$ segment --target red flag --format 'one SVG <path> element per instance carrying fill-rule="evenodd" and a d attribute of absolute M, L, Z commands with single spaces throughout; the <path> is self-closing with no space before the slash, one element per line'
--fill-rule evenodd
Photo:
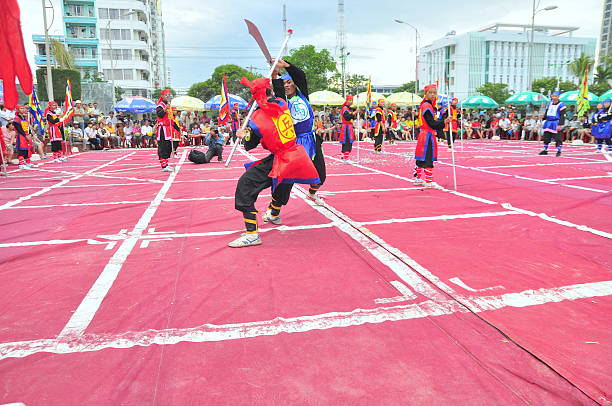
<path fill-rule="evenodd" d="M 3 81 L 5 105 L 10 109 L 14 109 L 18 100 L 17 88 L 15 84 L 17 77 L 25 94 L 31 94 L 33 87 L 33 80 L 32 75 L 25 51 L 22 34 L 20 18 L 20 12 L 17 0 L 3 0 L 0 9 L 0 46 L 0 77 Z"/>
<path fill-rule="evenodd" d="M 218 124 L 225 124 L 229 121 L 230 115 L 230 109 L 229 100 L 226 81 L 226 77 L 224 74 L 223 78 L 221 92 L 221 98 L 219 106 L 219 111 Z"/>

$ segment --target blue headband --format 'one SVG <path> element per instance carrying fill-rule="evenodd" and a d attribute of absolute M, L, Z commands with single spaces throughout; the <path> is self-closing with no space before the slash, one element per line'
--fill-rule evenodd
<path fill-rule="evenodd" d="M 554 95 L 558 95 L 559 97 L 560 93 L 559 91 L 555 91 L 551 94 Z"/>
<path fill-rule="evenodd" d="M 291 76 L 287 73 L 286 73 L 280 77 L 282 78 L 280 79 L 285 80 L 293 80 Z"/>
<path fill-rule="evenodd" d="M 604 103 L 612 103 L 612 99 L 610 98 L 608 98 L 604 100 Z"/>

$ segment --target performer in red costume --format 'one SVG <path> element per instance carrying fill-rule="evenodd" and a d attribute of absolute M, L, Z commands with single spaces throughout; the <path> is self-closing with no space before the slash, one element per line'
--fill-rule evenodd
<path fill-rule="evenodd" d="M 352 151 L 352 145 L 355 139 L 353 123 L 355 116 L 350 106 L 352 105 L 353 101 L 353 95 L 347 95 L 345 102 L 342 106 L 340 116 L 342 125 L 339 137 L 339 141 L 342 145 L 342 151 L 343 155 L 342 159 L 347 160 L 349 156 Z"/>
<path fill-rule="evenodd" d="M 423 185 L 427 188 L 441 189 L 442 187 L 433 181 L 433 162 L 437 160 L 437 149 L 436 130 L 440 130 L 444 128 L 445 123 L 450 122 L 450 118 L 443 120 L 435 120 L 435 107 L 437 95 L 437 87 L 433 84 L 425 86 L 424 93 L 424 98 L 420 104 L 419 109 L 419 118 L 421 123 L 420 130 L 415 151 L 415 159 L 416 163 L 415 172 L 415 183 L 419 185 Z"/>
<path fill-rule="evenodd" d="M 37 165 L 30 162 L 31 150 L 33 144 L 32 137 L 29 130 L 29 123 L 27 117 L 27 108 L 24 106 L 17 106 L 17 110 L 13 121 L 15 132 L 14 140 L 11 140 L 11 144 L 15 141 L 15 147 L 18 157 L 20 169 L 28 169 L 32 167 L 37 167 Z"/>
<path fill-rule="evenodd" d="M 453 98 L 448 110 L 443 113 L 443 118 L 448 118 L 450 110 L 450 123 L 446 122 L 444 129 L 445 138 L 447 139 L 448 147 L 450 149 L 457 138 L 458 132 L 459 122 L 458 120 L 462 117 L 457 107 L 458 102 L 458 98 Z M 453 133 L 452 134 L 452 142 L 450 137 L 449 132 Z M 450 131 L 448 130 L 450 125 Z"/>
<path fill-rule="evenodd" d="M 249 128 L 237 131 L 237 137 L 243 139 L 245 150 L 254 149 L 260 142 L 263 147 L 272 153 L 266 158 L 246 165 L 247 170 L 238 181 L 235 194 L 235 208 L 243 213 L 246 232 L 227 245 L 234 248 L 258 245 L 262 243 L 258 230 L 257 211 L 254 205 L 260 192 L 271 186 L 273 190 L 282 183 L 320 184 L 317 171 L 303 146 L 296 144 L 296 135 L 291 114 L 286 101 L 280 98 L 274 98 L 269 78 L 260 78 L 251 82 L 244 78 L 240 82 L 250 88 L 253 96 L 258 105 L 258 109 L 254 112 L 249 123 Z M 281 206 L 287 204 L 289 195 L 287 194 L 287 200 L 278 202 Z"/>
<path fill-rule="evenodd" d="M 175 130 L 180 132 L 180 127 L 178 127 L 175 121 L 174 114 L 169 102 L 170 90 L 168 89 L 161 90 L 161 96 L 156 106 L 157 123 L 158 158 L 163 172 L 170 172 L 174 171 L 173 167 L 169 166 L 168 161 L 171 155 L 173 148 L 173 136 Z"/>
<path fill-rule="evenodd" d="M 63 127 L 63 123 L 56 111 L 59 105 L 54 101 L 49 101 L 44 113 L 47 123 L 48 132 L 51 143 L 52 158 L 54 159 L 54 162 L 63 162 L 67 159 L 62 156 Z"/>
<path fill-rule="evenodd" d="M 377 107 L 374 109 L 373 116 L 375 122 L 374 133 L 374 152 L 381 152 L 384 139 L 384 137 L 387 131 L 386 124 L 386 116 L 384 111 L 385 103 L 384 99 L 380 99 L 378 102 Z"/>

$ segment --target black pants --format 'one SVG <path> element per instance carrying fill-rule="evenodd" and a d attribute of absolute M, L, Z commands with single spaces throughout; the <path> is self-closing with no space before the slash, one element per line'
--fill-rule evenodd
<path fill-rule="evenodd" d="M 95 150 L 99 150 L 102 149 L 99 138 L 91 138 L 90 137 L 89 142 Z"/>
<path fill-rule="evenodd" d="M 206 161 L 209 162 L 211 161 L 213 157 L 217 156 L 219 162 L 223 160 L 222 154 L 223 152 L 223 146 L 221 145 L 216 144 L 214 145 L 209 147 L 209 148 L 206 152 Z"/>
<path fill-rule="evenodd" d="M 235 209 L 242 212 L 256 212 L 255 203 L 260 192 L 272 186 L 272 180 L 268 175 L 273 165 L 274 155 L 269 155 L 258 164 L 250 167 L 239 179 L 236 187 L 235 196 Z M 276 200 L 282 205 L 286 205 L 288 201 L 289 196 L 288 194 L 286 200 Z"/>
<path fill-rule="evenodd" d="M 452 142 L 451 144 L 451 139 L 449 133 L 450 132 L 445 132 L 445 135 L 447 140 L 448 146 L 450 146 L 456 141 L 457 137 L 457 132 L 452 131 Z"/>
<path fill-rule="evenodd" d="M 548 145 L 551 141 L 553 139 L 555 140 L 556 146 L 558 146 L 562 145 L 562 137 L 560 133 L 554 133 L 546 131 L 544 131 L 543 137 L 543 141 L 545 145 Z"/>
<path fill-rule="evenodd" d="M 54 152 L 58 152 L 62 151 L 62 141 L 58 140 L 56 141 L 51 141 L 51 151 Z"/>
<path fill-rule="evenodd" d="M 596 138 L 596 142 L 598 146 L 603 144 L 604 143 L 608 146 L 609 150 L 612 146 L 612 139 L 608 138 Z"/>
<path fill-rule="evenodd" d="M 342 144 L 342 152 L 352 152 L 352 143 L 350 142 L 344 142 L 346 143 Z"/>
<path fill-rule="evenodd" d="M 17 155 L 26 159 L 29 158 L 29 150 L 27 150 L 17 149 Z"/>
<path fill-rule="evenodd" d="M 382 149 L 382 145 L 384 137 L 384 133 L 382 129 L 382 127 L 376 135 L 375 133 L 374 142 L 374 151 L 381 151 Z"/>
<path fill-rule="evenodd" d="M 431 143 L 425 148 L 427 148 L 425 152 L 425 160 L 415 160 L 416 165 L 417 167 L 426 168 L 434 168 L 433 162 L 433 146 Z"/>
<path fill-rule="evenodd" d="M 159 159 L 169 159 L 172 152 L 172 141 L 164 139 L 162 135 L 162 137 L 158 142 L 158 155 Z"/>

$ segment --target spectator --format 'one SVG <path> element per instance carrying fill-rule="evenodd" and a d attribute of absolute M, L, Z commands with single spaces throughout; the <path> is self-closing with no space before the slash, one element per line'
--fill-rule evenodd
<path fill-rule="evenodd" d="M 500 138 L 501 139 L 506 139 L 510 138 L 508 133 L 511 128 L 511 122 L 509 118 L 504 115 L 499 121 L 498 123 L 498 127 L 497 134 Z"/>
<path fill-rule="evenodd" d="M 197 117 L 193 117 L 191 124 L 189 126 L 189 131 L 192 145 L 200 145 L 202 142 L 202 129 L 199 123 L 198 122 Z"/>
<path fill-rule="evenodd" d="M 521 137 L 521 140 L 531 140 L 533 135 L 534 135 L 534 128 L 536 124 L 536 121 L 531 114 L 527 114 L 527 116 L 523 124 L 523 129 Z"/>
<path fill-rule="evenodd" d="M 70 130 L 69 135 L 69 139 L 70 139 L 72 143 L 83 142 L 84 138 L 84 133 L 82 129 L 81 128 L 81 124 L 77 122 L 73 122 L 73 126 Z"/>
<path fill-rule="evenodd" d="M 7 109 L 4 105 L 0 105 L 0 127 L 6 127 L 8 122 L 12 122 L 15 113 Z"/>
<path fill-rule="evenodd" d="M 213 157 L 217 156 L 219 162 L 223 162 L 223 157 L 222 157 L 224 142 L 224 136 L 214 129 L 212 129 L 209 134 L 206 138 L 205 142 L 208 147 L 206 154 L 207 162 L 210 162 Z"/>
<path fill-rule="evenodd" d="M 98 135 L 93 123 L 90 122 L 85 129 L 84 134 L 87 141 L 91 146 L 93 149 L 98 150 L 102 149 Z"/>
<path fill-rule="evenodd" d="M 141 127 L 138 121 L 136 121 L 133 126 L 132 132 L 133 136 L 133 143 L 136 149 L 137 148 L 142 148 L 142 144 L 143 140 L 142 131 Z"/>
<path fill-rule="evenodd" d="M 83 131 L 85 127 L 86 113 L 86 111 L 83 106 L 80 100 L 76 100 L 75 103 L 73 121 L 74 124 L 78 124 L 80 130 Z"/>
<path fill-rule="evenodd" d="M 141 129 L 141 132 L 145 141 L 146 148 L 147 147 L 153 147 L 155 139 L 154 135 L 153 134 L 153 128 L 150 124 L 150 120 L 146 119 Z"/>
<path fill-rule="evenodd" d="M 123 128 L 124 137 L 125 141 L 124 143 L 124 147 L 134 147 L 133 140 L 133 127 L 130 118 L 126 119 Z"/>
<path fill-rule="evenodd" d="M 5 157 L 8 164 L 13 158 L 14 149 L 11 140 L 16 136 L 16 132 L 12 121 L 8 121 L 5 126 L 1 126 L 0 129 L 4 142 L 6 144 L 6 148 L 7 156 Z"/>
<path fill-rule="evenodd" d="M 115 126 L 111 122 L 107 122 L 105 129 L 108 136 L 109 146 L 109 148 L 118 148 L 120 139 L 117 135 L 117 131 Z"/>
<path fill-rule="evenodd" d="M 110 113 L 109 111 L 109 115 L 106 119 L 106 125 L 111 124 L 112 126 L 116 126 L 117 122 L 118 122 L 117 117 L 116 118 L 113 111 L 111 111 Z"/>

